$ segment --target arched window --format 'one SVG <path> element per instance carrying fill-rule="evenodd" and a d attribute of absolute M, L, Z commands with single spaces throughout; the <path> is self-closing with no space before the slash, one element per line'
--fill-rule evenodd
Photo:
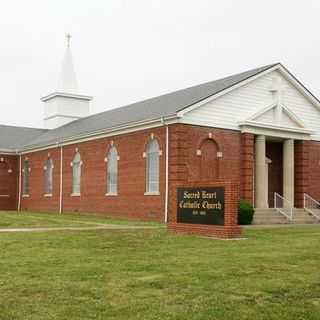
<path fill-rule="evenodd" d="M 81 179 L 81 157 L 79 152 L 77 152 L 74 157 L 72 163 L 72 194 L 75 195 L 80 195 Z"/>
<path fill-rule="evenodd" d="M 30 169 L 30 165 L 29 160 L 25 159 L 23 163 L 23 177 L 22 194 L 25 195 L 29 195 L 29 183 Z"/>
<path fill-rule="evenodd" d="M 117 194 L 118 171 L 118 155 L 117 150 L 113 145 L 109 150 L 107 157 L 107 194 Z"/>
<path fill-rule="evenodd" d="M 49 157 L 46 162 L 45 169 L 45 194 L 50 195 L 53 193 L 53 162 L 51 157 Z"/>
<path fill-rule="evenodd" d="M 217 179 L 218 177 L 218 171 L 217 150 L 218 152 L 217 144 L 212 140 L 208 139 L 202 144 L 201 149 L 201 160 L 200 165 L 201 179 L 204 180 L 210 180 Z"/>
<path fill-rule="evenodd" d="M 159 191 L 159 156 L 160 150 L 159 145 L 156 139 L 152 139 L 148 144 L 147 146 L 146 153 L 146 192 L 149 193 L 158 193 Z"/>
<path fill-rule="evenodd" d="M 0 160 L 0 182 L 3 181 L 1 182 L 5 181 L 7 183 L 0 183 L 0 195 L 5 196 L 9 195 L 10 192 L 9 191 L 10 184 L 8 183 L 8 179 L 10 172 L 8 165 L 8 164 L 2 157 Z"/>

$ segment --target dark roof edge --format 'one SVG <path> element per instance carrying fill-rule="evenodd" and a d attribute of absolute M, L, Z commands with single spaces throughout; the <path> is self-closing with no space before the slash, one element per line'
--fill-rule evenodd
<path fill-rule="evenodd" d="M 293 79 L 306 91 L 310 94 L 312 98 L 316 100 L 319 104 L 320 106 L 320 102 L 319 98 L 316 97 L 302 82 L 288 70 L 285 66 L 280 63 L 279 64 Z"/>

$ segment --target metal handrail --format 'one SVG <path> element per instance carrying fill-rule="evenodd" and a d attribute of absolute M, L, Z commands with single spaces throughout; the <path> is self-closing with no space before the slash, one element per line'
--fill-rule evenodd
<path fill-rule="evenodd" d="M 274 207 L 277 211 L 283 215 L 290 221 L 294 220 L 293 219 L 293 206 L 290 201 L 286 199 L 282 196 L 279 194 L 275 192 L 274 195 Z M 286 212 L 287 211 L 289 212 Z"/>
<path fill-rule="evenodd" d="M 309 195 L 305 193 L 304 194 L 304 199 L 303 203 L 304 205 L 304 209 L 312 215 L 317 219 L 320 220 L 320 202 L 319 202 L 313 198 Z M 318 209 L 319 211 L 318 215 L 315 211 L 315 209 Z"/>

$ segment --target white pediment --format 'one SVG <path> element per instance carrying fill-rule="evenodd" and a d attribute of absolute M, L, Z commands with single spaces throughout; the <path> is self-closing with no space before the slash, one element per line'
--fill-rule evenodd
<path fill-rule="evenodd" d="M 274 104 L 270 106 L 261 110 L 245 120 L 240 122 L 239 123 L 242 132 L 247 132 L 257 134 L 261 134 L 281 138 L 304 139 L 310 139 L 310 135 L 314 132 L 311 129 L 305 128 L 304 124 L 301 119 L 294 114 L 289 108 L 282 104 Z"/>
<path fill-rule="evenodd" d="M 303 121 L 297 116 L 287 107 L 283 105 L 272 105 L 268 107 L 261 110 L 253 115 L 247 119 L 247 121 L 254 122 L 261 124 L 265 124 L 278 125 L 283 127 L 298 128 L 305 128 Z"/>

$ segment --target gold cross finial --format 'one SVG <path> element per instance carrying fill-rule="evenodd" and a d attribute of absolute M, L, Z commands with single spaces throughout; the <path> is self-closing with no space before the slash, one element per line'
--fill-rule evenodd
<path fill-rule="evenodd" d="M 69 49 L 70 46 L 71 36 L 72 38 L 71 34 L 67 33 L 69 34 L 66 34 L 67 42 L 67 46 Z"/>

